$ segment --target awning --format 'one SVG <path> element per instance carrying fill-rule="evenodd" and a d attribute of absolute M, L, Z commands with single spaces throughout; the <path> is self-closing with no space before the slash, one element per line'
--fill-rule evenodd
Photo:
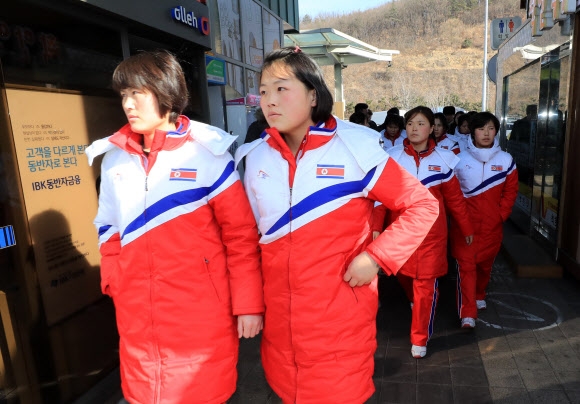
<path fill-rule="evenodd" d="M 391 62 L 393 54 L 399 54 L 399 50 L 394 50 L 380 49 L 336 30 L 331 28 L 323 28 L 313 30 L 301 31 L 298 33 L 285 34 L 284 43 L 285 46 L 299 46 L 306 53 L 315 59 L 319 65 L 340 65 L 344 67 L 350 64 L 376 61 Z"/>
<path fill-rule="evenodd" d="M 284 46 L 299 46 L 303 52 L 309 55 L 321 66 L 330 65 L 334 65 L 335 91 L 335 103 L 333 112 L 341 118 L 344 118 L 344 107 L 345 105 L 343 91 L 342 70 L 350 64 L 373 62 L 387 62 L 389 67 L 391 65 L 392 55 L 401 53 L 397 50 L 380 49 L 336 30 L 331 28 L 323 28 L 319 29 L 302 31 L 298 33 L 287 33 L 284 37 Z"/>

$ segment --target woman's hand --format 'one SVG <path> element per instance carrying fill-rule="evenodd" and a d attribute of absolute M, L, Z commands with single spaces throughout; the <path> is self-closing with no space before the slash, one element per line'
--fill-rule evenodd
<path fill-rule="evenodd" d="M 343 277 L 344 281 L 349 283 L 350 287 L 362 286 L 371 282 L 377 274 L 380 268 L 379 266 L 371 257 L 367 252 L 363 252 L 354 258 L 348 267 Z"/>
<path fill-rule="evenodd" d="M 259 334 L 259 333 L 263 328 L 263 315 L 238 315 L 238 338 L 251 338 Z"/>
<path fill-rule="evenodd" d="M 468 235 L 470 236 L 466 236 L 465 238 L 467 245 L 471 245 L 473 241 L 473 235 Z"/>

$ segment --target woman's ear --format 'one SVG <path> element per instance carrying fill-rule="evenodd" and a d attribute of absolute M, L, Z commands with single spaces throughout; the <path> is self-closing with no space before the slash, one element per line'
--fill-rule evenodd
<path fill-rule="evenodd" d="M 311 95 L 311 107 L 315 107 L 317 104 L 316 90 L 312 90 Z"/>

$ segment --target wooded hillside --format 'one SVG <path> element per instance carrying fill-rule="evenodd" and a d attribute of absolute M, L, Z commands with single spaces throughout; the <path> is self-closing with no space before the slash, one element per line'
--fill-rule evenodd
<path fill-rule="evenodd" d="M 330 12 L 315 16 L 304 15 L 299 29 L 333 28 L 379 48 L 399 50 L 401 54 L 393 56 L 392 66 L 388 68 L 386 63 L 376 62 L 349 65 L 343 72 L 343 81 L 347 115 L 351 113 L 356 102 L 366 102 L 374 112 L 396 106 L 405 110 L 420 104 L 432 107 L 447 105 L 459 106 L 469 110 L 481 110 L 485 4 L 485 0 L 394 0 L 374 9 L 342 15 Z M 519 0 L 489 0 L 489 21 L 498 18 L 520 16 L 525 22 L 525 10 L 519 9 Z M 495 85 L 488 80 L 487 109 L 493 111 L 495 103 Z M 334 75 L 331 67 L 324 67 L 325 77 L 330 87 L 334 89 Z M 488 60 L 497 52 L 491 49 L 491 41 L 488 37 Z"/>

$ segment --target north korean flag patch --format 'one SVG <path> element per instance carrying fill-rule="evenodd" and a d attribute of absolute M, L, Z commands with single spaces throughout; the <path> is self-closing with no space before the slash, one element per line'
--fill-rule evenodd
<path fill-rule="evenodd" d="M 170 176 L 169 180 L 188 181 L 196 181 L 197 175 L 197 169 L 181 168 L 177 168 L 175 169 L 171 169 Z"/>
<path fill-rule="evenodd" d="M 344 165 L 338 165 L 318 164 L 316 171 L 316 178 L 323 178 L 344 179 L 345 169 Z"/>
<path fill-rule="evenodd" d="M 492 165 L 491 167 L 491 171 L 503 171 L 503 166 L 501 165 Z"/>
<path fill-rule="evenodd" d="M 429 165 L 428 167 L 428 171 L 441 172 L 441 166 L 437 165 Z"/>

